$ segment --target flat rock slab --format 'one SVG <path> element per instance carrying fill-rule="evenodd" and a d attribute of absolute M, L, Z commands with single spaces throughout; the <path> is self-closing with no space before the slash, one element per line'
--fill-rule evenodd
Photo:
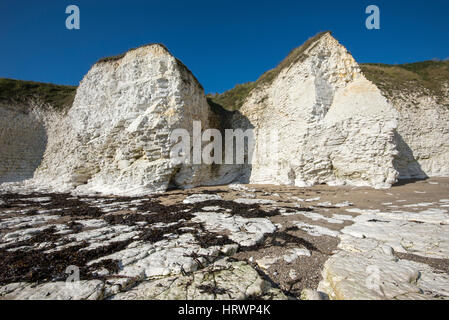
<path fill-rule="evenodd" d="M 0 287 L 0 295 L 1 299 L 12 300 L 98 300 L 103 297 L 104 289 L 104 281 L 94 280 L 92 281 L 81 281 L 76 283 L 64 282 L 53 282 L 35 285 L 24 283 L 17 283 Z"/>
<path fill-rule="evenodd" d="M 207 213 L 194 213 L 195 217 L 192 221 L 203 223 L 208 230 L 213 230 L 219 232 L 229 232 L 229 238 L 242 246 L 248 247 L 253 246 L 259 243 L 263 240 L 265 235 L 275 232 L 276 228 L 269 219 L 261 218 L 245 218 L 238 216 L 234 216 L 227 214 L 209 212 Z"/>
<path fill-rule="evenodd" d="M 201 194 L 195 194 L 186 198 L 183 202 L 185 204 L 191 204 L 208 201 L 213 200 L 222 200 L 222 199 L 219 195 Z"/>
<path fill-rule="evenodd" d="M 449 179 L 437 179 L 438 184 L 419 182 L 394 187 L 388 191 L 363 188 L 319 186 L 309 188 L 251 185 L 234 185 L 230 187 L 210 187 L 171 191 L 163 194 L 134 197 L 112 197 L 93 195 L 51 194 L 25 189 L 16 194 L 0 188 L 0 299 L 283 299 L 287 298 L 314 299 L 447 299 L 449 295 L 449 244 L 448 203 Z"/>
<path fill-rule="evenodd" d="M 421 300 L 440 299 L 449 299 L 449 274 L 436 270 L 425 264 L 407 260 L 402 260 L 388 254 L 381 246 L 380 242 L 365 243 L 365 248 L 371 248 L 367 251 L 357 252 L 340 251 L 326 262 L 323 272 L 324 280 L 320 283 L 319 290 L 326 292 L 332 299 L 345 300 L 352 300 L 417 299 Z M 366 240 L 349 240 L 344 240 L 362 242 Z M 357 246 L 358 250 L 363 250 L 361 246 Z"/>
<path fill-rule="evenodd" d="M 169 277 L 157 280 L 142 283 L 128 291 L 115 295 L 110 299 L 117 300 L 222 300 L 241 300 L 251 298 L 284 300 L 288 298 L 278 289 L 273 289 L 268 282 L 262 279 L 258 273 L 250 266 L 243 262 L 232 262 L 220 261 L 207 269 L 196 272 L 189 276 L 183 276 Z"/>
<path fill-rule="evenodd" d="M 419 300 L 440 299 L 449 300 L 449 227 L 448 223 L 449 215 L 448 210 L 441 206 L 442 201 L 426 202 L 420 202 L 410 198 L 406 200 L 396 199 L 395 203 L 400 203 L 402 208 L 414 208 L 416 211 L 396 210 L 398 206 L 394 206 L 394 210 L 353 208 L 346 211 L 361 214 L 353 219 L 354 223 L 341 230 L 339 236 L 340 240 L 339 251 L 326 262 L 322 274 L 324 280 L 320 282 L 319 289 L 326 293 L 333 299 L 347 300 L 386 299 L 408 299 Z M 428 192 L 415 190 L 415 194 L 424 195 Z M 381 205 L 390 207 L 391 202 L 386 202 Z M 435 200 L 434 195 L 426 199 Z M 388 196 L 395 196 L 392 192 Z M 434 186 L 439 184 L 430 184 Z"/>

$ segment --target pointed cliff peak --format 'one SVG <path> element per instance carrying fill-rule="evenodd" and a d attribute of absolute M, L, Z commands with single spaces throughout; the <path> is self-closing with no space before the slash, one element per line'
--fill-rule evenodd
<path fill-rule="evenodd" d="M 308 56 L 308 52 L 313 49 L 318 42 L 323 39 L 332 39 L 336 41 L 333 37 L 331 31 L 325 31 L 321 32 L 310 38 L 300 46 L 292 50 L 284 60 L 275 68 L 266 72 L 256 81 L 256 85 L 270 84 L 279 74 L 284 69 L 289 67 L 293 64 L 303 61 Z"/>

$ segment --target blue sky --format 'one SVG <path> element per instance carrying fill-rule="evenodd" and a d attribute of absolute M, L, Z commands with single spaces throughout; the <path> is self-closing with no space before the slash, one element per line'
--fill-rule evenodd
<path fill-rule="evenodd" d="M 409 0 L 345 0 L 294 1 L 278 0 L 273 1 L 231 0 L 125 0 L 0 0 L 0 77 L 77 85 L 92 65 L 101 57 L 118 54 L 143 44 L 157 42 L 164 43 L 170 51 L 190 68 L 208 92 L 222 92 L 233 87 L 237 84 L 256 80 L 263 72 L 276 66 L 290 51 L 318 32 L 328 30 L 352 53 L 358 62 L 402 63 L 449 57 L 449 0 L 429 0 L 425 1 Z M 365 8 L 372 3 L 380 7 L 381 13 L 381 30 L 367 30 L 365 26 Z M 81 15 L 81 30 L 67 30 L 65 26 L 65 8 L 71 4 L 79 5 Z"/>

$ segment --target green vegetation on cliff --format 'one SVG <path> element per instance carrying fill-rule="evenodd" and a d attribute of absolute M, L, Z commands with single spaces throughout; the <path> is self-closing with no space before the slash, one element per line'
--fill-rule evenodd
<path fill-rule="evenodd" d="M 77 87 L 73 86 L 56 85 L 52 84 L 17 80 L 2 78 L 0 78 L 0 103 L 5 104 L 15 104 L 26 105 L 33 99 L 50 106 L 57 110 L 62 110 L 71 107 L 75 96 Z"/>
<path fill-rule="evenodd" d="M 429 93 L 438 97 L 444 97 L 444 83 L 449 84 L 449 61 L 426 61 L 422 62 L 398 65 L 376 64 L 371 63 L 365 64 L 361 64 L 360 66 L 366 78 L 374 83 L 385 93 L 390 96 L 396 91 L 401 91 L 405 93 L 419 90 L 426 93 Z"/>
<path fill-rule="evenodd" d="M 256 86 L 256 82 L 249 82 L 249 83 L 238 85 L 234 88 L 221 94 L 210 94 L 207 96 L 208 100 L 212 101 L 216 104 L 220 105 L 227 110 L 232 111 L 239 110 L 242 106 L 246 98 L 252 90 Z"/>

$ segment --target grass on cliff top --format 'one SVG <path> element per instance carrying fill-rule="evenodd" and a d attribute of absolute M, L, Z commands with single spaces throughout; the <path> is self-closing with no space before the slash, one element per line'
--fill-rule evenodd
<path fill-rule="evenodd" d="M 57 110 L 63 110 L 72 106 L 77 87 L 73 86 L 56 85 L 52 84 L 18 80 L 0 78 L 0 102 L 15 104 L 28 104 L 31 99 L 34 99 L 46 104 Z"/>
<path fill-rule="evenodd" d="M 431 94 L 444 97 L 443 88 L 443 83 L 449 83 L 449 61 L 426 61 L 422 62 L 398 65 L 376 64 L 371 63 L 365 64 L 361 64 L 360 66 L 366 78 L 374 83 L 384 92 L 390 96 L 396 91 L 401 91 L 405 93 L 409 92 L 413 92 L 417 90 L 423 91 L 427 91 Z"/>
<path fill-rule="evenodd" d="M 303 53 L 307 50 L 318 40 L 324 35 L 331 32 L 326 30 L 325 32 L 321 32 L 310 38 L 302 45 L 292 50 L 285 59 L 281 61 L 277 67 L 266 72 L 256 81 L 243 84 L 239 84 L 234 88 L 221 94 L 209 94 L 208 98 L 215 103 L 220 105 L 230 111 L 239 110 L 242 106 L 245 100 L 253 89 L 260 86 L 271 84 L 278 75 L 285 69 L 296 63 L 303 61 L 307 56 Z"/>

